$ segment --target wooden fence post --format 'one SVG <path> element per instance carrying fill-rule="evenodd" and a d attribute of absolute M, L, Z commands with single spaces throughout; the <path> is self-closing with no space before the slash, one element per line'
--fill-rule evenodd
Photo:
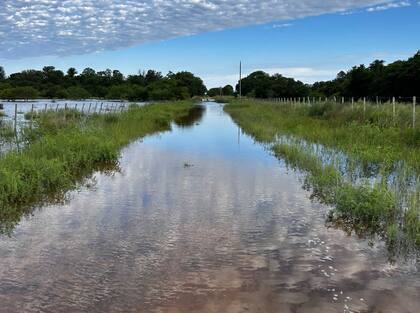
<path fill-rule="evenodd" d="M 14 129 L 16 135 L 17 127 L 17 103 L 15 103 L 15 107 L 14 118 Z"/>
<path fill-rule="evenodd" d="M 413 99 L 413 129 L 415 128 L 416 118 L 416 96 L 414 96 Z"/>
<path fill-rule="evenodd" d="M 363 106 L 364 116 L 366 112 L 366 97 L 364 97 L 363 100 Z"/>
<path fill-rule="evenodd" d="M 396 108 L 395 97 L 392 97 L 392 102 L 393 114 L 393 118 L 394 124 L 395 126 L 396 118 Z"/>
<path fill-rule="evenodd" d="M 34 104 L 32 102 L 31 109 L 31 114 L 30 125 L 30 129 L 32 129 L 33 123 L 34 108 Z"/>

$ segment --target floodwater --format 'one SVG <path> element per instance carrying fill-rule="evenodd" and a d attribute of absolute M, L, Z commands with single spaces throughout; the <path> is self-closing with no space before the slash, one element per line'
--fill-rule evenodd
<path fill-rule="evenodd" d="M 229 313 L 252 312 L 264 313 L 295 312 L 420 312 L 420 276 L 415 259 L 389 263 L 386 247 L 380 242 L 374 242 L 348 235 L 343 230 L 327 227 L 325 222 L 329 208 L 309 200 L 309 192 L 302 190 L 301 174 L 288 171 L 284 163 L 276 159 L 262 146 L 243 134 L 224 112 L 221 105 L 208 103 L 203 116 L 193 113 L 197 120 L 192 123 L 180 122 L 169 132 L 140 139 L 124 149 L 120 161 L 120 171 L 113 173 L 96 173 L 86 186 L 70 194 L 68 203 L 37 208 L 17 226 L 11 236 L 0 237 L 0 312 L 170 312 Z"/>

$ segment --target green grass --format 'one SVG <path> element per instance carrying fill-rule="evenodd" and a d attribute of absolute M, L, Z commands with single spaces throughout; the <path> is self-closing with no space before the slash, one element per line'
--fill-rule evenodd
<path fill-rule="evenodd" d="M 368 106 L 366 111 L 356 105 L 354 108 L 330 103 L 298 107 L 273 103 L 248 101 L 235 101 L 226 105 L 225 109 L 243 129 L 247 133 L 259 141 L 273 144 L 272 148 L 276 156 L 284 160 L 289 167 L 299 170 L 305 174 L 304 187 L 312 192 L 311 197 L 333 207 L 329 219 L 336 224 L 341 223 L 344 228 L 354 230 L 361 235 L 381 235 L 391 247 L 400 244 L 420 247 L 420 193 L 418 173 L 420 166 L 420 128 L 411 129 L 406 107 L 397 107 L 399 119 L 394 119 L 388 107 L 379 108 Z"/>
<path fill-rule="evenodd" d="M 169 130 L 171 122 L 175 119 L 187 114 L 193 105 L 192 101 L 149 105 L 142 107 L 132 106 L 128 111 L 120 113 L 96 114 L 88 116 L 73 110 L 61 110 L 57 112 L 46 112 L 34 116 L 34 127 L 25 129 L 23 134 L 29 144 L 20 152 L 14 150 L 0 157 L 0 213 L 1 231 L 5 232 L 10 231 L 31 204 L 38 203 L 55 198 L 59 198 L 67 191 L 76 187 L 80 180 L 105 164 L 115 164 L 119 157 L 119 150 L 133 140 L 151 133 Z"/>
<path fill-rule="evenodd" d="M 0 141 L 4 140 L 7 141 L 8 141 L 15 136 L 14 129 L 11 122 L 5 121 L 0 121 Z"/>
<path fill-rule="evenodd" d="M 380 107 L 369 105 L 365 113 L 361 104 L 356 105 L 353 109 L 348 105 L 340 105 L 331 103 L 296 107 L 276 103 L 252 101 L 236 101 L 225 106 L 225 110 L 246 130 L 259 141 L 269 142 L 273 140 L 277 134 L 288 134 L 327 146 L 338 148 L 351 156 L 367 162 L 376 163 L 391 170 L 397 161 L 404 160 L 420 174 L 420 114 L 418 114 L 416 130 L 411 128 L 411 107 L 401 105 L 397 106 L 396 120 L 393 120 L 392 109 L 391 105 L 384 105 Z"/>

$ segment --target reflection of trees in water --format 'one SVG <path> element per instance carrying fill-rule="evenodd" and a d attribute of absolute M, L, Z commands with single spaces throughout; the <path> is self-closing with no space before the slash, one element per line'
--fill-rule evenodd
<path fill-rule="evenodd" d="M 191 127 L 193 126 L 202 119 L 205 111 L 205 107 L 201 105 L 197 105 L 195 106 L 189 110 L 188 114 L 184 116 L 182 116 L 175 120 L 175 124 L 178 126 L 183 127 Z"/>

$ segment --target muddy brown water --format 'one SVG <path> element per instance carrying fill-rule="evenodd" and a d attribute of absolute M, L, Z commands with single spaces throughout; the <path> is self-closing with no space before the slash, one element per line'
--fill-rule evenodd
<path fill-rule="evenodd" d="M 38 208 L 18 225 L 11 236 L 0 236 L 0 312 L 201 312 L 205 313 L 274 312 L 420 312 L 420 277 L 415 259 L 389 264 L 386 247 L 382 244 L 347 235 L 343 230 L 326 227 L 325 222 L 329 208 L 309 201 L 309 193 L 303 190 L 300 175 L 287 170 L 283 162 L 276 159 L 262 146 L 241 133 L 220 105 L 208 103 L 203 117 L 188 127 L 174 125 L 172 131 L 138 140 L 124 149 L 120 161 L 121 171 L 111 175 L 96 173 L 90 185 L 71 193 L 67 204 L 51 205 Z"/>

